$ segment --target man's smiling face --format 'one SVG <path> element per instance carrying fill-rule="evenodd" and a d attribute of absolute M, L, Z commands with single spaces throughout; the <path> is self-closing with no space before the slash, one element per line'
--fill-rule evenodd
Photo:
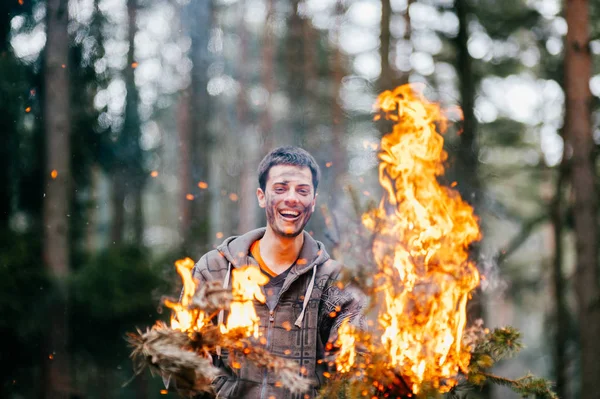
<path fill-rule="evenodd" d="M 295 237 L 300 234 L 312 215 L 316 201 L 310 168 L 290 165 L 275 165 L 269 171 L 265 191 L 259 188 L 257 194 L 259 205 L 266 210 L 267 222 L 275 234 L 288 238 Z"/>

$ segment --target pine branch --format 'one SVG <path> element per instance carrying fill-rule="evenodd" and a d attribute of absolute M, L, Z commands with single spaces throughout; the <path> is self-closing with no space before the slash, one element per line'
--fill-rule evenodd
<path fill-rule="evenodd" d="M 476 360 L 478 356 L 485 355 L 491 356 L 493 362 L 496 362 L 507 357 L 509 357 L 519 352 L 523 346 L 520 340 L 520 332 L 512 327 L 507 327 L 495 329 L 487 334 L 475 347 L 473 353 Z"/>
<path fill-rule="evenodd" d="M 515 354 L 523 347 L 520 339 L 521 333 L 512 327 L 498 328 L 490 332 L 482 328 L 481 321 L 466 331 L 470 340 L 469 343 L 474 346 L 470 363 L 468 368 L 467 383 L 476 386 L 482 386 L 487 382 L 507 387 L 524 397 L 535 396 L 540 398 L 557 399 L 558 397 L 553 390 L 553 384 L 548 380 L 528 374 L 515 380 L 496 375 L 487 371 L 498 361 Z"/>
<path fill-rule="evenodd" d="M 513 380 L 492 374 L 480 372 L 479 374 L 483 376 L 492 383 L 499 385 L 506 386 L 524 397 L 528 397 L 531 395 L 535 395 L 536 397 L 552 399 L 558 399 L 558 396 L 552 391 L 552 383 L 542 378 L 538 378 L 530 374 L 515 380 Z"/>

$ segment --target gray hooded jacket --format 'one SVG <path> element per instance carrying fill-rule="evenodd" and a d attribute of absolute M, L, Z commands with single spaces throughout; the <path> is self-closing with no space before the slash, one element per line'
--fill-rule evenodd
<path fill-rule="evenodd" d="M 228 355 L 224 350 L 221 357 L 215 359 L 224 373 L 212 382 L 219 398 L 315 398 L 328 362 L 317 362 L 326 356 L 326 343 L 335 341 L 338 329 L 344 319 L 364 330 L 365 324 L 361 311 L 365 304 L 364 296 L 352 287 L 340 288 L 339 279 L 342 265 L 331 260 L 322 243 L 313 239 L 308 233 L 304 232 L 304 243 L 298 260 L 291 269 L 284 282 L 274 307 L 270 310 L 266 305 L 255 301 L 254 305 L 260 321 L 260 332 L 264 345 L 272 354 L 296 361 L 314 383 L 310 391 L 294 395 L 278 382 L 276 373 L 268 373 L 266 369 L 258 367 L 238 355 L 235 360 L 242 363 L 239 369 L 229 368 Z M 193 276 L 201 282 L 217 280 L 230 287 L 230 269 L 257 263 L 249 254 L 250 245 L 264 235 L 265 227 L 236 237 L 229 237 L 215 250 L 209 252 L 200 259 L 193 269 Z"/>

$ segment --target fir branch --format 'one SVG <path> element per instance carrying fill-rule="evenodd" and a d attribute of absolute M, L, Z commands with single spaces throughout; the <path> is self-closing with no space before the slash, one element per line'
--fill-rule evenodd
<path fill-rule="evenodd" d="M 514 380 L 488 373 L 482 372 L 478 374 L 483 376 L 492 383 L 499 385 L 506 386 L 524 397 L 528 397 L 532 395 L 540 398 L 555 399 L 559 399 L 552 389 L 552 383 L 545 379 L 536 377 L 530 374 Z"/>
<path fill-rule="evenodd" d="M 466 377 L 467 383 L 476 386 L 482 386 L 487 382 L 507 387 L 524 397 L 535 395 L 540 398 L 557 399 L 558 397 L 552 389 L 553 384 L 549 381 L 529 374 L 515 380 L 496 375 L 488 372 L 497 361 L 516 354 L 522 347 L 520 339 L 520 332 L 512 327 L 497 328 L 490 332 L 481 328 L 483 324 L 479 323 L 467 330 L 468 336 L 468 341 L 474 348 Z"/>
<path fill-rule="evenodd" d="M 496 362 L 507 357 L 512 356 L 520 351 L 523 346 L 521 342 L 521 335 L 519 331 L 512 327 L 508 326 L 503 328 L 497 328 L 490 332 L 478 343 L 473 351 L 474 356 L 477 357 L 477 355 L 486 354 L 492 357 L 493 361 Z"/>

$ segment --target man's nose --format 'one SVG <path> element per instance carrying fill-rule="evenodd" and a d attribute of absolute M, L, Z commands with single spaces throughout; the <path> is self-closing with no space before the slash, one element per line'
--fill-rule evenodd
<path fill-rule="evenodd" d="M 299 200 L 297 194 L 294 190 L 289 190 L 286 195 L 284 199 L 284 200 L 286 204 L 296 204 L 298 201 Z"/>

